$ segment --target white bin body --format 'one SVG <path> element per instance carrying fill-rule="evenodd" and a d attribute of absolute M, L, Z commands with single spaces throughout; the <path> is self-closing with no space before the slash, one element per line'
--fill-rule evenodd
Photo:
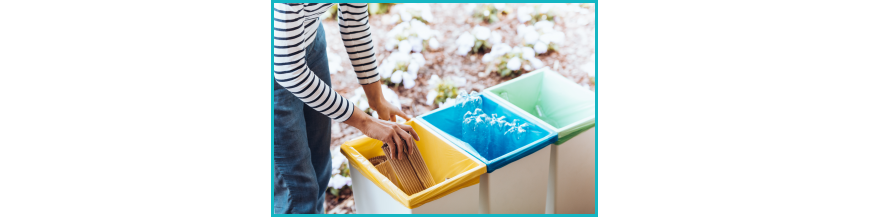
<path fill-rule="evenodd" d="M 552 145 L 549 182 L 548 186 L 547 205 L 547 214 L 595 214 L 595 128 L 593 127 L 580 134 L 560 145 Z"/>
<path fill-rule="evenodd" d="M 479 209 L 478 201 L 480 184 L 475 185 L 460 189 L 443 197 L 425 204 L 415 209 L 409 209 L 393 198 L 364 176 L 354 167 L 350 167 L 350 171 L 353 187 L 354 205 L 358 214 L 477 214 Z"/>
<path fill-rule="evenodd" d="M 550 159 L 550 150 L 553 145 L 549 145 L 544 148 L 530 155 L 509 164 L 491 173 L 486 173 L 481 175 L 480 184 L 480 194 L 481 214 L 541 214 L 545 213 L 548 179 L 548 170 Z"/>

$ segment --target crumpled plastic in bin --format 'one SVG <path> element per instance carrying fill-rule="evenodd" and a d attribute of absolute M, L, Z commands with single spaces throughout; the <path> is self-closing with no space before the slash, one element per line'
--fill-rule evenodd
<path fill-rule="evenodd" d="M 595 93 L 567 79 L 548 68 L 543 68 L 484 90 L 485 93 L 494 95 L 554 127 L 559 137 L 556 144 L 561 144 L 579 134 L 595 126 Z"/>
<path fill-rule="evenodd" d="M 459 147 L 486 164 L 489 173 L 531 154 L 555 142 L 557 138 L 556 133 L 541 126 L 543 123 L 537 121 L 529 120 L 517 114 L 518 111 L 499 105 L 490 98 L 494 96 L 481 95 L 483 100 L 482 109 L 486 114 L 496 114 L 500 116 L 505 116 L 507 120 L 517 119 L 523 123 L 529 123 L 524 141 L 517 141 L 500 144 L 490 144 L 492 148 L 486 156 L 482 156 L 477 150 L 482 150 L 481 144 L 469 143 L 466 139 L 462 138 L 462 134 L 461 130 L 462 124 L 463 109 L 454 106 L 442 108 L 421 116 L 419 118 L 423 124 L 433 128 L 443 136 Z"/>
<path fill-rule="evenodd" d="M 424 204 L 438 199 L 465 187 L 471 186 L 479 183 L 479 176 L 486 172 L 485 164 L 465 154 L 412 119 L 405 123 L 413 128 L 420 138 L 416 143 L 420 154 L 425 161 L 430 173 L 436 184 L 431 187 L 412 195 L 405 193 L 377 170 L 367 159 L 386 154 L 381 150 L 382 142 L 368 137 L 361 137 L 341 144 L 341 151 L 347 158 L 351 165 L 380 188 L 406 207 L 411 209 L 416 208 Z"/>

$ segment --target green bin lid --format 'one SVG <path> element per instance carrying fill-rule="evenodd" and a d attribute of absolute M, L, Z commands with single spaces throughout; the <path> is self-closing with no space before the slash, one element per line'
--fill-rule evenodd
<path fill-rule="evenodd" d="M 544 68 L 529 73 L 487 89 L 483 92 L 496 96 L 497 103 L 504 103 L 517 108 L 527 115 L 537 119 L 558 133 L 558 140 L 556 144 L 561 144 L 577 135 L 595 126 L 595 93 L 569 80 L 548 68 Z"/>

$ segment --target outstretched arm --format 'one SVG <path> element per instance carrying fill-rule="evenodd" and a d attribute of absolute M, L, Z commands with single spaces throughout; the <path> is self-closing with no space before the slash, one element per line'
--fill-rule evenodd
<path fill-rule="evenodd" d="M 396 116 L 400 116 L 407 120 L 411 119 L 398 108 L 388 103 L 383 96 L 381 89 L 381 84 L 377 69 L 374 46 L 372 42 L 372 36 L 371 29 L 369 24 L 368 7 L 366 3 L 341 3 L 338 8 L 339 12 L 339 24 L 340 30 L 344 44 L 360 84 L 362 85 L 372 109 L 376 111 L 380 119 L 387 120 L 396 121 Z"/>

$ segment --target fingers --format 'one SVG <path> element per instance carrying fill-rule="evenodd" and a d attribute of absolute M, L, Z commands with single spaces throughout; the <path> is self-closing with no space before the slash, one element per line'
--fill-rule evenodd
<path fill-rule="evenodd" d="M 394 140 L 396 145 L 397 153 L 398 158 L 396 159 L 402 160 L 402 154 L 405 153 L 404 141 L 402 140 L 397 132 L 393 132 L 392 135 L 393 140 Z"/>
<path fill-rule="evenodd" d="M 394 113 L 399 116 L 405 119 L 406 120 L 410 120 L 412 119 L 408 117 L 405 113 L 400 110 L 396 110 Z"/>
<path fill-rule="evenodd" d="M 420 139 L 416 132 L 414 130 L 410 125 L 399 124 L 399 127 L 403 129 L 402 130 L 409 132 L 411 132 L 410 133 L 416 141 L 419 141 Z"/>
<path fill-rule="evenodd" d="M 397 157 L 396 146 L 394 141 L 392 141 L 392 138 L 385 139 L 392 142 L 387 142 L 391 155 L 391 159 L 396 159 Z"/>
<path fill-rule="evenodd" d="M 400 128 L 400 133 L 399 131 L 400 136 L 404 139 L 406 147 L 405 147 L 408 152 L 408 154 L 413 154 L 414 148 L 412 147 L 416 146 L 416 145 L 414 141 L 408 133 L 401 129 Z"/>

